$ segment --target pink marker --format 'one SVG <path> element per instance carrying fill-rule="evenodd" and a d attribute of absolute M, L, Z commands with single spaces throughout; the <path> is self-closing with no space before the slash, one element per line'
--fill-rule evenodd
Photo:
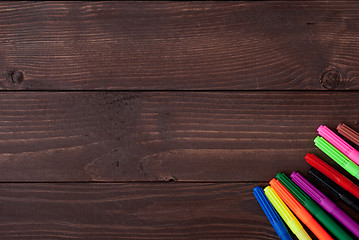
<path fill-rule="evenodd" d="M 317 130 L 319 134 L 329 142 L 336 148 L 346 156 L 349 158 L 358 165 L 359 165 L 359 151 L 358 151 L 351 146 L 346 142 L 327 127 L 323 125 L 321 125 Z"/>

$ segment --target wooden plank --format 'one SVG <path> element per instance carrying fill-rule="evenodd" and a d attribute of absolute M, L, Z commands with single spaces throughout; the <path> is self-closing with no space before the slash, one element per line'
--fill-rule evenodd
<path fill-rule="evenodd" d="M 258 184 L 248 183 L 166 183 L 93 184 L 61 184 L 57 183 L 49 184 L 31 183 L 33 184 L 0 184 L 1 195 L 0 233 L 3 240 L 52 239 L 155 239 L 179 239 L 183 240 L 196 239 L 278 239 L 275 233 L 255 199 L 251 190 Z M 359 219 L 359 215 L 352 210 L 348 213 L 355 219 Z"/>
<path fill-rule="evenodd" d="M 142 184 L 0 184 L 1 196 L 0 233 L 3 239 L 84 239 L 270 239 L 275 238 L 275 233 L 256 202 L 251 192 L 254 184 L 158 184 L 144 183 Z"/>
<path fill-rule="evenodd" d="M 307 152 L 316 153 L 332 164 L 325 155 L 315 148 L 313 141 L 316 135 L 316 128 L 321 124 L 326 124 L 333 129 L 341 121 L 358 130 L 359 108 L 359 96 L 357 92 L 263 92 L 258 92 L 6 92 L 0 93 L 0 181 L 188 181 L 268 181 L 279 171 L 308 170 L 309 165 L 305 163 L 304 157 Z"/>
<path fill-rule="evenodd" d="M 238 89 L 323 89 L 327 88 L 342 89 L 359 89 L 358 71 L 359 67 L 359 3 L 355 1 L 296 1 L 274 2 L 162 2 L 8 2 L 0 4 L 0 71 L 2 75 L 0 82 L 0 89 L 121 89 Z"/>

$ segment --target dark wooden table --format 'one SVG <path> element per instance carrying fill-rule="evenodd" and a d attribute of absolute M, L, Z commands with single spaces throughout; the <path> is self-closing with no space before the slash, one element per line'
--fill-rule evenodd
<path fill-rule="evenodd" d="M 280 171 L 287 173 L 297 170 L 306 175 L 309 166 L 303 158 L 307 152 L 315 153 L 343 172 L 313 145 L 317 126 L 324 123 L 333 128 L 342 121 L 359 131 L 359 2 L 298 1 L 294 2 L 274 2 L 7 2 L 0 5 L 0 165 L 0 239 L 101 239 L 277 239 L 275 233 L 252 194 L 252 187 L 263 186 Z M 340 204 L 354 219 L 359 220 L 359 215 Z"/>

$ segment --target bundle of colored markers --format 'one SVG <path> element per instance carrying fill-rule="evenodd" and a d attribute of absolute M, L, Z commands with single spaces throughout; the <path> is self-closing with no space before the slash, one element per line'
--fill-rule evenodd
<path fill-rule="evenodd" d="M 298 172 L 294 172 L 288 177 L 283 173 L 279 173 L 269 182 L 270 186 L 265 187 L 264 190 L 258 186 L 253 189 L 255 196 L 267 217 L 281 240 L 293 239 L 288 231 L 287 226 L 299 240 L 304 240 L 311 239 L 299 220 L 319 239 L 328 240 L 335 238 L 340 239 L 353 239 L 354 235 L 359 240 L 359 224 L 355 221 L 317 188 Z M 342 200 L 354 210 L 359 212 L 359 187 L 354 183 L 322 160 L 313 154 L 309 153 L 305 157 L 306 161 L 313 167 L 309 171 L 309 175 L 317 182 L 329 191 L 331 195 Z M 359 179 L 359 152 L 327 127 L 322 125 L 317 130 L 320 136 L 317 136 L 314 141 L 315 145 L 345 170 L 357 179 Z M 338 132 L 346 138 L 359 146 L 359 134 L 344 124 L 340 124 L 337 128 Z M 283 222 L 286 222 L 287 228 Z"/>

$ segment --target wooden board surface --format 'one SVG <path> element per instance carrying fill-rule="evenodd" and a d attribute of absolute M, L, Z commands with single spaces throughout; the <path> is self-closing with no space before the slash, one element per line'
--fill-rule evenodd
<path fill-rule="evenodd" d="M 357 20 L 359 16 L 359 3 L 355 1 L 295 1 L 281 1 L 277 2 L 145 2 L 10 2 L 0 4 L 0 89 L 66 90 L 71 89 L 183 89 L 227 89 L 231 90 L 268 89 L 359 89 L 359 30 Z"/>
<path fill-rule="evenodd" d="M 180 184 L 39 184 L 1 184 L 1 216 L 0 233 L 3 239 L 166 239 L 269 239 L 275 236 L 274 232 L 258 206 L 252 204 L 254 197 L 251 192 L 252 184 Z M 242 225 L 243 220 L 248 223 Z"/>
<path fill-rule="evenodd" d="M 314 152 L 328 160 L 314 145 L 313 140 L 316 135 L 316 128 L 321 124 L 326 124 L 335 129 L 336 124 L 343 121 L 358 130 L 359 108 L 359 95 L 355 92 L 167 92 L 15 92 L 0 94 L 0 173 L 0 181 L 170 181 L 267 181 L 279 171 L 306 170 L 310 167 L 305 162 L 304 157 L 307 152 Z"/>
<path fill-rule="evenodd" d="M 251 193 L 254 186 L 263 186 L 280 171 L 287 173 L 298 170 L 305 175 L 310 166 L 303 159 L 307 152 L 315 153 L 340 171 L 345 173 L 314 146 L 313 141 L 319 124 L 326 124 L 333 129 L 342 121 L 359 131 L 359 60 L 359 2 L 353 1 L 181 2 L 1 2 L 0 10 L 0 238 L 5 240 L 78 239 L 154 239 L 158 240 L 221 239 L 279 239 Z M 337 204 L 359 222 L 359 215 L 337 200 Z M 326 89 L 347 90 L 352 91 L 304 91 Z"/>
<path fill-rule="evenodd" d="M 177 239 L 185 240 L 212 239 L 252 239 L 261 240 L 276 239 L 276 234 L 252 194 L 252 188 L 258 184 L 242 183 L 213 184 L 187 183 L 163 183 L 99 184 L 0 184 L 0 212 L 0 229 L 1 239 L 7 240 L 52 239 L 56 240 L 65 239 Z M 359 215 L 352 212 L 351 216 L 359 219 Z"/>

